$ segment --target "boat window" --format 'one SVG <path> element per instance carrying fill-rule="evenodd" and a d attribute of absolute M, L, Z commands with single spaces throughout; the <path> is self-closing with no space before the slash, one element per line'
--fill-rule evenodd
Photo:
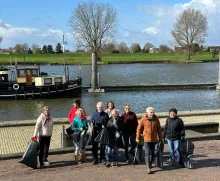
<path fill-rule="evenodd" d="M 37 76 L 37 70 L 32 70 L 32 76 Z"/>
<path fill-rule="evenodd" d="M 27 70 L 27 76 L 30 76 L 31 75 L 31 71 L 29 70 Z"/>
<path fill-rule="evenodd" d="M 24 76 L 24 70 L 19 70 L 18 72 L 18 76 Z"/>

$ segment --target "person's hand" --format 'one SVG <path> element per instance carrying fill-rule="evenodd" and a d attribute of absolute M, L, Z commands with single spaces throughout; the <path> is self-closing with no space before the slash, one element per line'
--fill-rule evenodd
<path fill-rule="evenodd" d="M 81 126 L 80 131 L 83 131 L 85 129 L 82 127 Z"/>
<path fill-rule="evenodd" d="M 38 137 L 36 136 L 34 136 L 30 139 L 33 141 L 37 141 Z"/>
<path fill-rule="evenodd" d="M 102 129 L 106 126 L 102 125 Z"/>
<path fill-rule="evenodd" d="M 184 140 L 185 138 L 185 136 L 181 136 L 181 140 Z"/>
<path fill-rule="evenodd" d="M 140 141 L 140 140 L 136 139 L 136 141 L 139 145 Z"/>
<path fill-rule="evenodd" d="M 116 133 L 116 138 L 119 138 L 120 136 L 120 135 L 117 131 Z"/>

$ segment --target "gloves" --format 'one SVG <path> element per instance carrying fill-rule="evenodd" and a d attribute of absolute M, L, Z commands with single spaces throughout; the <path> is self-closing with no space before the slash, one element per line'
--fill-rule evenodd
<path fill-rule="evenodd" d="M 102 129 L 106 126 L 102 125 Z"/>
<path fill-rule="evenodd" d="M 120 136 L 120 135 L 117 131 L 116 133 L 116 138 L 119 138 Z"/>
<path fill-rule="evenodd" d="M 84 127 L 82 127 L 81 126 L 80 131 L 83 131 L 84 129 Z"/>
<path fill-rule="evenodd" d="M 136 141 L 139 145 L 140 141 L 140 140 L 136 139 Z"/>
<path fill-rule="evenodd" d="M 36 136 L 34 136 L 30 139 L 33 141 L 37 141 L 38 137 Z"/>

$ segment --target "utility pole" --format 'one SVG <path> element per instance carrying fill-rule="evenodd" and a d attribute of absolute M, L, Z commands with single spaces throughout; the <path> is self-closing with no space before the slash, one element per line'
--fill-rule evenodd
<path fill-rule="evenodd" d="M 64 34 L 63 36 L 63 51 L 64 59 L 65 73 L 65 78 L 66 76 L 66 63 L 65 50 L 64 44 L 66 43 L 64 40 Z"/>

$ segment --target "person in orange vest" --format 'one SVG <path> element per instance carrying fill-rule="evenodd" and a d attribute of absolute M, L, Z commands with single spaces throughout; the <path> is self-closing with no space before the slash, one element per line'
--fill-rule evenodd
<path fill-rule="evenodd" d="M 68 120 L 71 125 L 74 119 L 77 115 L 76 113 L 79 108 L 81 108 L 83 111 L 83 115 L 86 119 L 86 116 L 87 118 L 85 110 L 80 106 L 81 104 L 80 100 L 73 100 L 73 109 L 72 107 L 68 115 Z"/>

